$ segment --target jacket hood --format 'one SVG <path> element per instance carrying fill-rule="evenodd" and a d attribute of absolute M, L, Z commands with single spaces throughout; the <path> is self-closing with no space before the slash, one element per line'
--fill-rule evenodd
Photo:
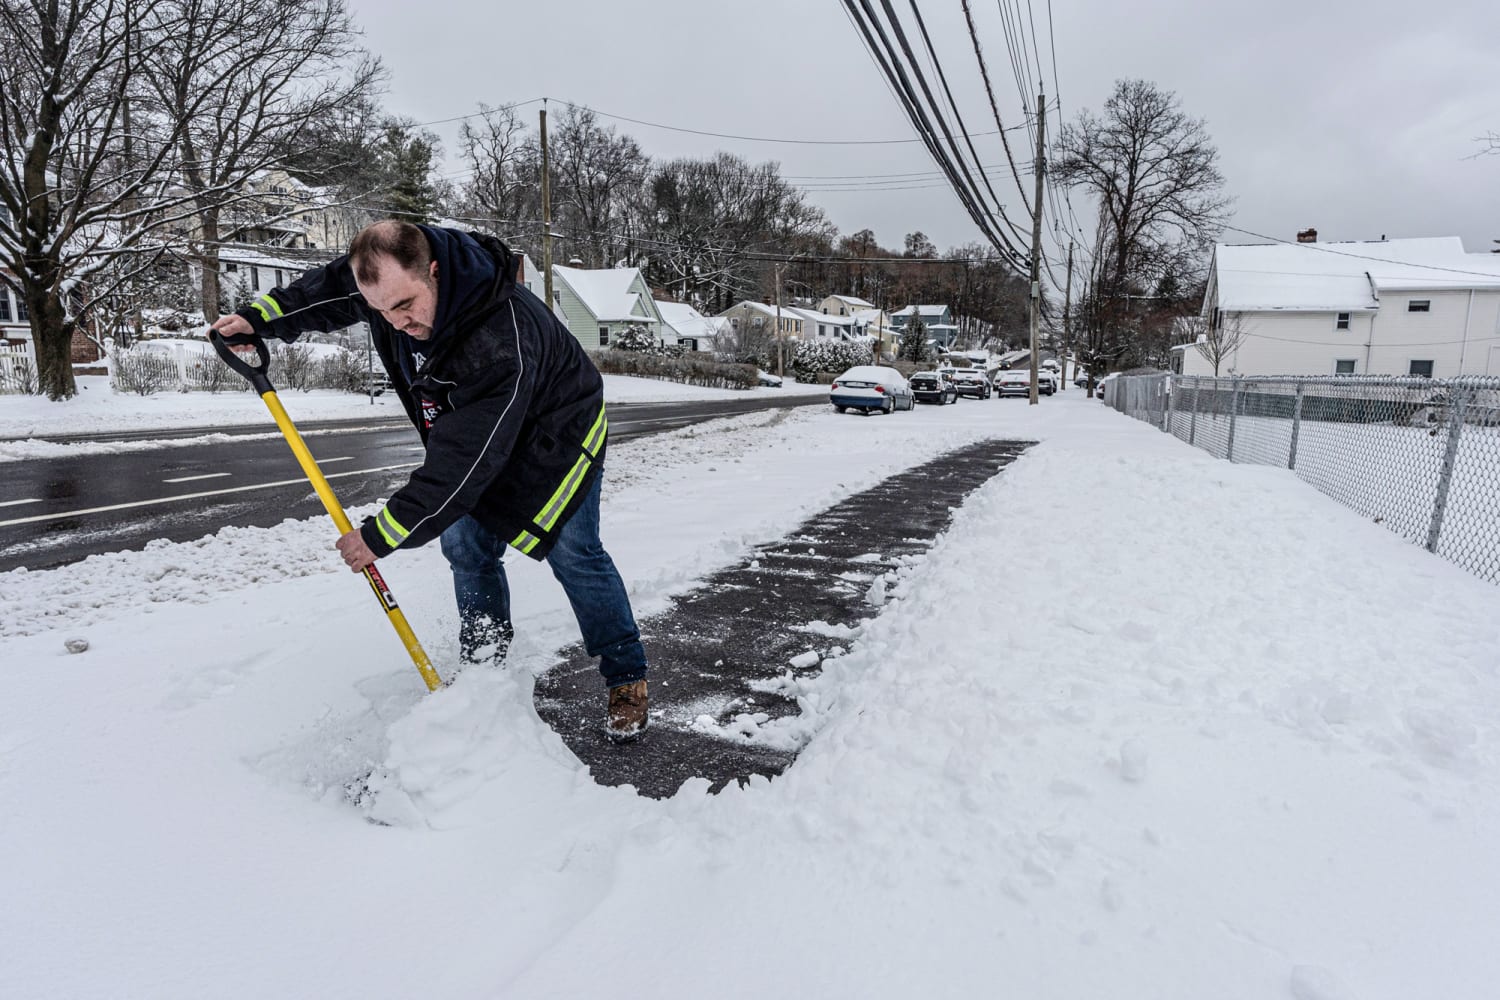
<path fill-rule="evenodd" d="M 462 330 L 469 314 L 480 309 L 487 309 L 510 295 L 514 287 L 514 262 L 509 250 L 497 240 L 447 228 L 419 226 L 428 239 L 433 259 L 438 265 L 438 295 L 432 335 L 426 342 L 411 342 L 411 348 L 425 357 Z"/>

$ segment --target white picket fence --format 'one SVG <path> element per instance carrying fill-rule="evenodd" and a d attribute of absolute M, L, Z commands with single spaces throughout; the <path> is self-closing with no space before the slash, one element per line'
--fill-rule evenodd
<path fill-rule="evenodd" d="M 35 393 L 37 383 L 37 360 L 32 342 L 28 340 L 20 344 L 0 344 L 0 394 L 11 393 Z"/>

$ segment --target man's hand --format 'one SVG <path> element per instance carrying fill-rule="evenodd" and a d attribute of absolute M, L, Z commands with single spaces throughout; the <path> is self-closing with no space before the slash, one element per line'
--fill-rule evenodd
<path fill-rule="evenodd" d="M 358 529 L 345 533 L 336 543 L 336 547 L 346 563 L 353 572 L 361 572 L 376 561 L 376 557 L 363 540 Z"/>
<path fill-rule="evenodd" d="M 239 335 L 250 334 L 254 332 L 253 327 L 247 319 L 234 313 L 222 317 L 210 327 L 224 337 Z"/>

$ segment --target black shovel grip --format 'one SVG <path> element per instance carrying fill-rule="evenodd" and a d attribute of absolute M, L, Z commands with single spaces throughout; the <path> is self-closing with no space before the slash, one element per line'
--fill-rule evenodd
<path fill-rule="evenodd" d="M 259 394 L 274 391 L 268 377 L 269 351 L 263 339 L 255 333 L 224 336 L 211 328 L 208 333 L 209 340 L 218 354 L 231 369 L 249 381 Z M 259 365 L 253 365 L 231 347 L 241 345 L 253 345 L 258 355 Z"/>

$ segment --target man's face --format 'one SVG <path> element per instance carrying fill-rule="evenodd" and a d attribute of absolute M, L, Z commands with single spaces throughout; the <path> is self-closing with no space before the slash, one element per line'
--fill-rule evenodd
<path fill-rule="evenodd" d="M 379 262 L 379 280 L 370 285 L 355 281 L 365 302 L 381 313 L 392 326 L 419 341 L 425 341 L 432 336 L 437 303 L 437 280 L 438 266 L 435 261 L 429 263 L 425 272 L 405 270 L 388 257 L 380 257 Z"/>

